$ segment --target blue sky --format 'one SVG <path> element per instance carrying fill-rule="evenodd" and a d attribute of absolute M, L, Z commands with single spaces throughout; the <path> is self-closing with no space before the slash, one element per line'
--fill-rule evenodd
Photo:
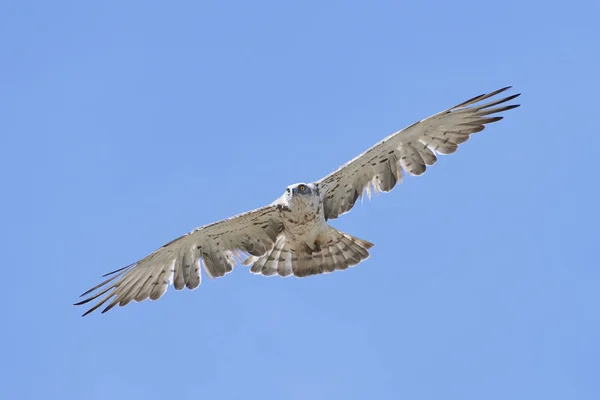
<path fill-rule="evenodd" d="M 599 3 L 482 2 L 202 1 L 6 2 L 0 15 L 0 164 L 5 191 L 1 199 L 5 281 L 0 308 L 3 317 L 0 398 L 121 399 L 207 398 L 316 399 L 600 399 L 600 312 L 600 273 L 594 255 L 598 243 L 597 110 L 600 62 L 597 50 Z M 163 298 L 80 319 L 83 309 L 70 305 L 104 273 L 132 262 L 192 228 L 269 203 L 291 183 L 319 179 L 395 130 L 476 95 L 513 84 L 522 105 L 417 178 L 409 178 L 392 192 L 364 203 L 332 225 L 376 244 L 369 260 L 348 271 L 303 279 L 257 278 L 241 267 L 221 280 L 206 280 L 197 291 L 176 292 L 171 288 Z"/>

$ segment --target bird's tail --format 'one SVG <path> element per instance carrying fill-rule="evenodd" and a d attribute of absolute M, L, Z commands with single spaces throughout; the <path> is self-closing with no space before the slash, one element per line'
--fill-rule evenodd
<path fill-rule="evenodd" d="M 352 236 L 329 226 L 328 231 L 318 239 L 313 248 L 304 245 L 299 248 L 292 248 L 284 235 L 279 236 L 272 250 L 259 257 L 250 257 L 244 261 L 244 265 L 252 265 L 251 272 L 268 276 L 272 275 L 305 277 L 306 276 L 332 272 L 336 270 L 343 270 L 358 264 L 369 256 L 368 248 L 374 247 L 372 243 Z"/>

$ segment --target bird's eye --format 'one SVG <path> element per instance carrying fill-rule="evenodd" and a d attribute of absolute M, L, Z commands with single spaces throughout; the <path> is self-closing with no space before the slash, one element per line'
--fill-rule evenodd
<path fill-rule="evenodd" d="M 287 188 L 286 191 L 287 195 L 288 194 L 291 192 L 290 188 Z"/>
<path fill-rule="evenodd" d="M 306 190 L 306 186 L 304 185 L 300 185 L 299 188 L 300 191 L 304 191 Z"/>

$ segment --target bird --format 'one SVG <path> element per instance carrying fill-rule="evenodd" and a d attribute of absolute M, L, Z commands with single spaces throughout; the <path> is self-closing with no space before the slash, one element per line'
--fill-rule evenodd
<path fill-rule="evenodd" d="M 80 306 L 96 300 L 95 304 L 81 316 L 86 316 L 105 304 L 104 313 L 116 306 L 124 306 L 133 301 L 156 300 L 163 296 L 171 284 L 177 290 L 199 288 L 203 273 L 210 278 L 219 278 L 229 273 L 237 266 L 248 266 L 251 273 L 265 276 L 304 277 L 344 270 L 369 258 L 372 243 L 336 229 L 328 223 L 350 211 L 359 198 L 366 196 L 371 199 L 372 193 L 388 192 L 401 183 L 404 175 L 420 176 L 437 161 L 437 155 L 452 154 L 473 134 L 483 131 L 486 125 L 504 119 L 499 113 L 516 108 L 521 104 L 506 104 L 518 97 L 520 93 L 502 97 L 497 96 L 512 87 L 508 86 L 489 93 L 480 95 L 417 122 L 388 136 L 336 170 L 319 180 L 311 183 L 296 183 L 287 187 L 282 195 L 270 204 L 223 220 L 199 227 L 159 248 L 139 261 L 103 275 L 107 279 L 81 295 L 82 300 L 73 305 Z"/>

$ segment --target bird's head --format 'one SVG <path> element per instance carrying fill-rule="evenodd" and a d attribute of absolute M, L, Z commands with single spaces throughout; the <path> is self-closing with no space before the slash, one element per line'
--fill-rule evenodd
<path fill-rule="evenodd" d="M 314 188 L 314 184 L 301 183 L 297 183 L 292 185 L 291 185 L 286 188 L 286 196 L 311 196 L 313 193 Z"/>
<path fill-rule="evenodd" d="M 314 198 L 318 197 L 318 193 L 314 184 L 304 183 L 297 183 L 287 187 L 284 195 L 289 203 L 310 203 Z"/>

